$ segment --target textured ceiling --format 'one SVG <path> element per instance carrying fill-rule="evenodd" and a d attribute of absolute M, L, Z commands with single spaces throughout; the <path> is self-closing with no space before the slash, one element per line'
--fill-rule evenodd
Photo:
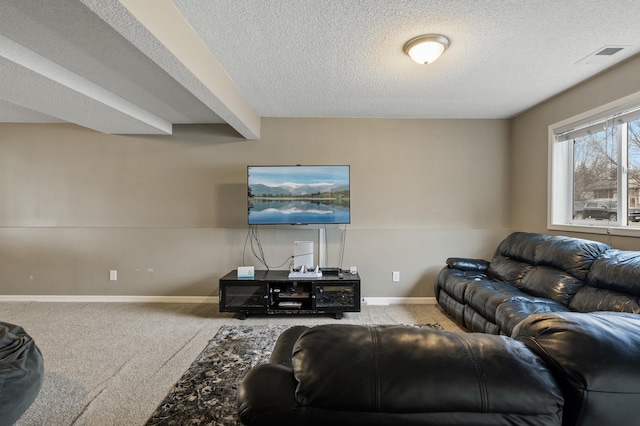
<path fill-rule="evenodd" d="M 0 13 L 0 122 L 71 122 L 106 133 L 171 133 L 172 124 L 228 123 L 246 138 L 259 138 L 259 117 L 509 118 L 640 52 L 640 3 L 636 0 L 532 0 L 139 0 L 1 0 Z M 424 33 L 442 33 L 450 39 L 450 47 L 438 61 L 424 67 L 414 63 L 401 51 L 406 40 Z M 623 47 L 616 55 L 589 56 L 605 47 Z"/>

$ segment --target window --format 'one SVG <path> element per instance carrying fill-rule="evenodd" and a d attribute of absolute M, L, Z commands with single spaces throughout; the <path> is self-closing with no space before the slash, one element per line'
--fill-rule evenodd
<path fill-rule="evenodd" d="M 610 233 L 622 235 L 640 235 L 640 93 L 554 125 L 549 128 L 550 167 L 549 172 L 549 229 L 579 230 L 585 232 Z"/>

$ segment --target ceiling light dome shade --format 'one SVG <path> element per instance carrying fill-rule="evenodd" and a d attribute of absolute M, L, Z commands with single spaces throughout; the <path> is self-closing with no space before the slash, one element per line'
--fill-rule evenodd
<path fill-rule="evenodd" d="M 404 52 L 416 62 L 420 64 L 429 64 L 439 58 L 449 45 L 449 41 L 445 36 L 434 34 L 429 34 L 427 35 L 422 35 L 409 40 L 404 46 Z"/>

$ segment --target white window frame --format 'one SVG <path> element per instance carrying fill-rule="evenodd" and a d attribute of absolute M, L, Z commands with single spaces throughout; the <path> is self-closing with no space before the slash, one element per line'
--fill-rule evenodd
<path fill-rule="evenodd" d="M 627 217 L 627 201 L 626 166 L 623 166 L 618 174 L 618 223 L 603 222 L 597 222 L 593 224 L 571 223 L 571 218 L 573 211 L 573 150 L 572 141 L 558 142 L 555 135 L 562 130 L 585 126 L 599 118 L 609 117 L 619 112 L 640 107 L 640 91 L 602 106 L 548 126 L 548 195 L 547 228 L 551 230 L 640 237 L 640 228 L 634 227 L 622 226 L 622 220 Z M 623 156 L 619 164 L 626 164 L 626 150 L 618 149 L 619 155 Z M 620 136 L 616 142 L 622 143 Z M 622 137 L 626 138 L 626 132 Z"/>

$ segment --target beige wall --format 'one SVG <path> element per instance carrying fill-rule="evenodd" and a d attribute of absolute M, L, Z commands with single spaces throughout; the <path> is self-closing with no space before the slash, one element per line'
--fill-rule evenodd
<path fill-rule="evenodd" d="M 173 137 L 105 135 L 71 125 L 0 124 L 0 295 L 80 295 L 217 296 L 217 279 L 243 262 L 243 247 L 246 237 L 246 166 L 250 164 L 351 164 L 353 223 L 347 227 L 343 267 L 359 266 L 364 297 L 432 297 L 433 280 L 448 256 L 490 257 L 496 244 L 513 229 L 547 233 L 547 126 L 640 90 L 640 57 L 553 98 L 512 120 L 295 119 L 262 119 L 262 140 L 244 141 L 227 126 L 175 126 Z M 273 266 L 286 262 L 295 240 L 317 240 L 317 229 L 310 227 L 260 227 L 260 233 L 267 259 Z M 341 228 L 328 227 L 329 265 L 339 265 Z M 640 249 L 639 239 L 575 234 L 583 237 L 601 240 L 623 249 Z M 244 263 L 261 267 L 247 248 Z M 119 281 L 109 282 L 108 270 L 118 269 Z M 391 271 L 401 271 L 401 283 L 391 283 Z"/>
<path fill-rule="evenodd" d="M 512 222 L 515 229 L 524 231 L 554 233 L 547 230 L 547 190 L 548 180 L 547 176 L 548 156 L 548 126 L 640 91 L 640 56 L 592 79 L 566 92 L 561 94 L 512 120 L 511 132 L 511 162 L 513 173 L 511 177 Z M 568 235 L 602 241 L 620 249 L 640 250 L 640 242 L 639 238 L 623 237 L 612 237 L 594 234 L 563 233 Z"/>
<path fill-rule="evenodd" d="M 364 297 L 433 297 L 433 280 L 448 256 L 490 257 L 496 244 L 510 231 L 509 214 L 510 172 L 509 121 L 501 120 L 300 119 L 262 119 L 262 140 L 244 141 L 227 126 L 175 126 L 173 136 L 129 136 L 105 135 L 71 125 L 0 124 L 0 295 L 126 295 L 149 296 L 217 296 L 217 280 L 243 262 L 243 247 L 246 237 L 246 166 L 250 164 L 351 164 L 352 224 L 347 227 L 343 267 L 359 266 Z M 295 240 L 317 240 L 317 227 L 260 227 L 260 234 L 267 260 L 273 266 L 286 262 Z M 341 228 L 328 226 L 329 252 L 328 265 L 339 266 Z M 244 263 L 261 267 L 247 248 Z M 391 283 L 391 271 L 401 271 L 401 283 Z M 109 269 L 118 269 L 118 282 L 109 281 Z"/>

